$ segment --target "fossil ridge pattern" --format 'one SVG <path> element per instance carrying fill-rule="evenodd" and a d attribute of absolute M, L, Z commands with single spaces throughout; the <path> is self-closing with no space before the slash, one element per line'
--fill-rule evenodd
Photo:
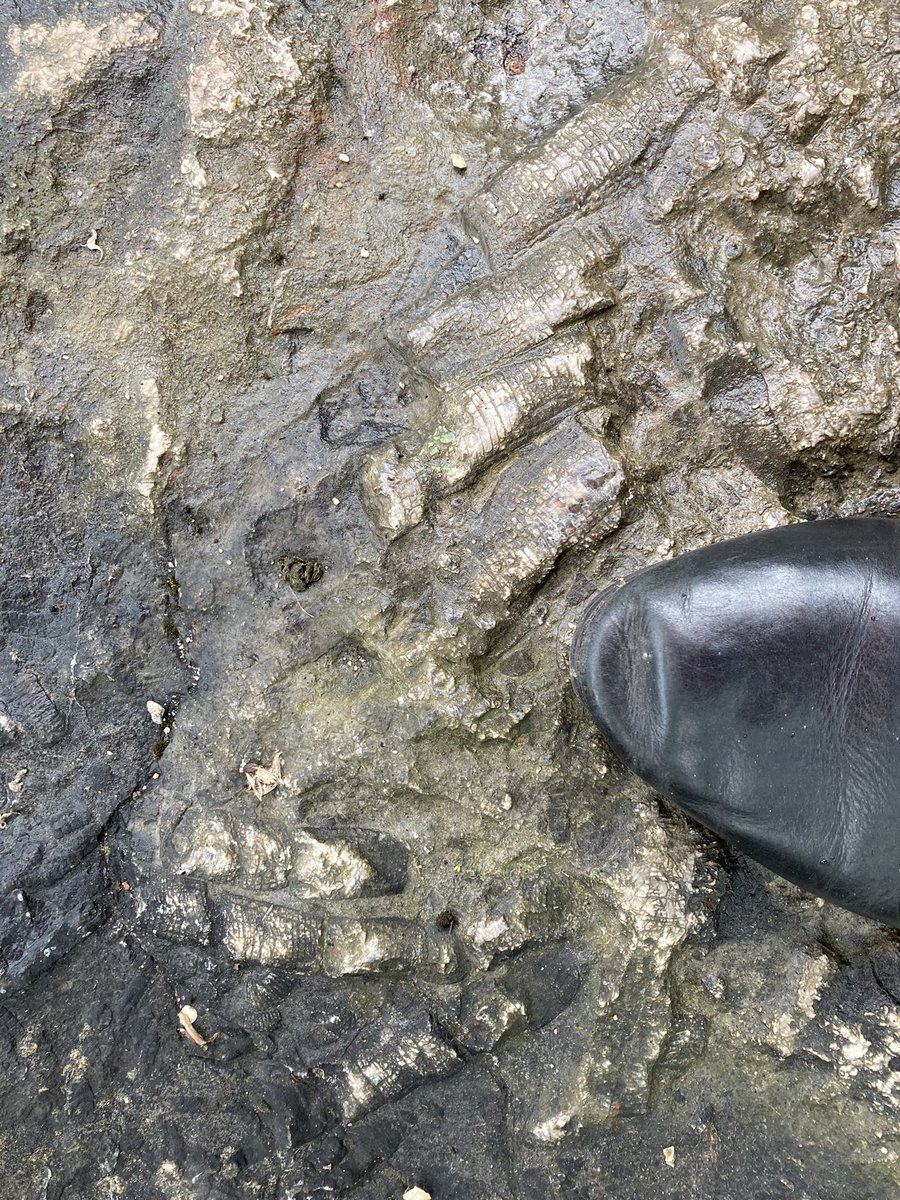
<path fill-rule="evenodd" d="M 151 4 L 139 13 L 89 0 L 62 14 L 34 4 L 17 11 L 0 47 L 4 153 L 1 522 L 8 549 L 0 591 L 0 759 L 7 799 L 0 807 L 0 1050 L 5 1074 L 3 1180 L 15 1196 L 394 1200 L 417 1185 L 438 1200 L 561 1200 L 613 1190 L 618 1198 L 817 1195 L 818 1200 L 881 1200 L 898 1187 L 897 939 L 767 877 L 668 810 L 613 760 L 567 689 L 566 644 L 587 596 L 674 552 L 800 517 L 900 512 L 897 466 L 897 15 L 892 4 L 857 0 L 640 5 L 636 0 L 244 3 Z"/>

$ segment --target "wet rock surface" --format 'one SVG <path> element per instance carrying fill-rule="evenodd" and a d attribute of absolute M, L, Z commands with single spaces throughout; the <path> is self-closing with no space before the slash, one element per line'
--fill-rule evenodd
<path fill-rule="evenodd" d="M 897 18 L 890 4 L 660 5 L 428 2 L 112 4 L 19 4 L 0 47 L 3 124 L 2 592 L 0 1024 L 3 1194 L 42 1197 L 398 1197 L 415 1184 L 435 1197 L 801 1197 L 882 1200 L 900 1183 L 900 947 L 895 933 L 800 892 L 731 852 L 632 777 L 603 744 L 567 683 L 567 642 L 588 596 L 652 563 L 725 537 L 812 517 L 897 514 Z"/>

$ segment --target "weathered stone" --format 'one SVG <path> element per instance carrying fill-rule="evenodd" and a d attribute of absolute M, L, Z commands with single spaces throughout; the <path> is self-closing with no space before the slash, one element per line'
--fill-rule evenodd
<path fill-rule="evenodd" d="M 787 0 L 677 6 L 633 0 L 344 0 L 149 1 L 133 13 L 109 0 L 24 0 L 0 41 L 0 291 L 0 524 L 4 540 L 0 609 L 0 1056 L 0 1172 L 11 1196 L 237 1199 L 323 1194 L 393 1200 L 416 1185 L 439 1200 L 561 1200 L 612 1188 L 619 1200 L 815 1195 L 818 1200 L 877 1200 L 897 1192 L 895 944 L 882 928 L 803 893 L 679 819 L 609 753 L 570 696 L 563 649 L 588 596 L 667 556 L 806 515 L 896 514 L 899 359 L 896 327 L 898 26 L 888 0 Z M 195 1042 L 177 1016 L 195 1010 Z"/>

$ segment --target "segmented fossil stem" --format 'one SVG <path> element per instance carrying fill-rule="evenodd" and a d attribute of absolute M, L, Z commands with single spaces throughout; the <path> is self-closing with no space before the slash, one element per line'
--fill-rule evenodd
<path fill-rule="evenodd" d="M 225 894 L 216 904 L 216 929 L 227 952 L 234 960 L 258 963 L 265 966 L 283 964 L 301 972 L 318 970 L 321 962 L 321 946 L 324 916 L 320 909 L 310 908 L 301 913 L 295 909 L 238 896 Z"/>
<path fill-rule="evenodd" d="M 489 246 L 513 256 L 549 229 L 565 218 L 579 215 L 596 205 L 606 184 L 665 141 L 695 101 L 712 83 L 692 59 L 676 51 L 638 83 L 629 76 L 562 126 L 528 162 L 512 164 L 470 207 L 467 216 Z"/>
<path fill-rule="evenodd" d="M 236 882 L 241 888 L 253 891 L 268 891 L 289 888 L 296 899 L 350 898 L 365 895 L 383 895 L 402 890 L 406 880 L 408 851 L 392 838 L 372 830 L 346 829 L 340 837 L 309 829 L 292 827 L 274 820 L 250 820 L 219 812 L 189 812 L 172 836 L 177 873 L 219 883 Z"/>
<path fill-rule="evenodd" d="M 339 1069 L 334 1085 L 345 1120 L 352 1121 L 423 1083 L 446 1075 L 460 1068 L 463 1064 L 449 1045 L 432 1030 L 429 1015 L 425 1010 L 410 1009 L 405 1013 L 397 1013 L 389 1026 L 379 1022 L 366 1029 L 364 1035 L 357 1038 Z"/>
<path fill-rule="evenodd" d="M 617 259 L 617 249 L 605 230 L 596 223 L 566 230 L 522 259 L 515 271 L 492 276 L 455 295 L 410 329 L 405 339 L 418 369 L 439 383 L 464 372 L 471 375 L 508 360 L 542 342 L 564 325 L 615 304 L 616 291 L 603 274 Z"/>
<path fill-rule="evenodd" d="M 592 340 L 584 328 L 558 334 L 530 353 L 473 382 L 463 377 L 443 385 L 439 424 L 421 442 L 417 451 L 400 460 L 394 446 L 371 460 L 360 481 L 365 504 L 384 533 L 397 535 L 420 521 L 426 499 L 444 496 L 462 487 L 486 465 L 527 437 L 537 434 L 559 412 L 586 405 L 591 399 L 591 367 L 596 356 Z"/>
<path fill-rule="evenodd" d="M 230 957 L 236 961 L 291 968 L 299 975 L 323 973 L 332 977 L 370 974 L 395 976 L 415 973 L 419 977 L 440 977 L 452 971 L 457 961 L 453 939 L 427 932 L 419 921 L 389 917 L 328 917 L 320 905 L 306 905 L 302 910 L 225 891 L 212 901 L 215 933 Z"/>
<path fill-rule="evenodd" d="M 600 443 L 571 419 L 552 439 L 537 449 L 535 455 L 519 458 L 501 477 L 484 518 L 472 531 L 468 551 L 471 574 L 466 592 L 475 604 L 487 596 L 507 601 L 545 575 L 563 552 L 588 541 L 594 533 L 603 528 L 618 495 L 624 478 L 621 469 Z"/>

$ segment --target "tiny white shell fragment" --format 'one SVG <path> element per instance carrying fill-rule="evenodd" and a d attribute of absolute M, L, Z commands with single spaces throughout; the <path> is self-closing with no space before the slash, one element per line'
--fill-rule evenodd
<path fill-rule="evenodd" d="M 178 1019 L 182 1033 L 194 1044 L 204 1049 L 209 1045 L 209 1041 L 200 1034 L 194 1026 L 198 1013 L 192 1005 L 185 1005 L 179 1010 Z"/>
<path fill-rule="evenodd" d="M 146 702 L 146 707 L 152 721 L 158 725 L 162 725 L 165 713 L 165 707 L 152 699 Z"/>
<path fill-rule="evenodd" d="M 26 767 L 18 770 L 12 780 L 7 783 L 7 789 L 15 794 L 20 793 L 23 789 L 23 782 L 28 773 L 28 768 Z"/>

